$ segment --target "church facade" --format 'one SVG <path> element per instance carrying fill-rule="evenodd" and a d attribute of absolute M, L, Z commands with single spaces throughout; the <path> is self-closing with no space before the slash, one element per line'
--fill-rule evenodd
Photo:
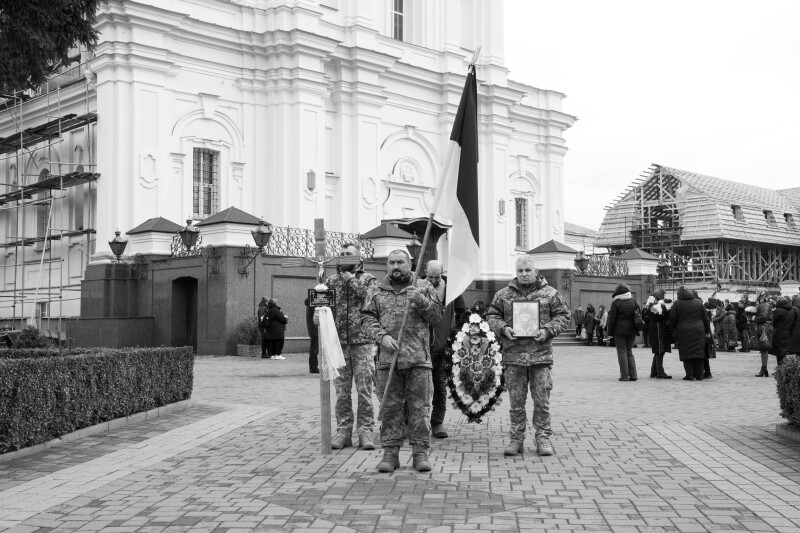
<path fill-rule="evenodd" d="M 75 317 L 79 312 L 78 289 L 87 265 L 110 259 L 109 240 L 157 216 L 183 225 L 188 218 L 198 222 L 231 206 L 278 226 L 312 229 L 314 218 L 324 218 L 328 230 L 363 234 L 387 219 L 427 217 L 441 174 L 446 148 L 470 57 L 478 47 L 480 226 L 483 279 L 508 279 L 515 255 L 552 239 L 564 239 L 564 133 L 577 119 L 562 111 L 563 94 L 513 81 L 504 65 L 503 4 L 495 0 L 443 0 L 435 2 L 392 0 L 197 0 L 147 1 L 109 0 L 98 15 L 99 44 L 90 56 L 84 53 L 78 71 L 55 89 L 45 89 L 28 100 L 9 103 L 17 112 L 0 114 L 0 138 L 11 139 L 22 130 L 74 116 L 86 118 L 79 126 L 5 152 L 0 163 L 0 181 L 10 189 L 81 171 L 92 176 L 70 187 L 50 188 L 51 202 L 9 197 L 0 216 L 5 241 L 2 315 L 31 316 L 62 287 L 73 288 L 69 298 L 60 296 L 58 314 Z M 9 294 L 18 293 L 21 284 L 27 296 L 19 302 Z M 131 245 L 125 253 L 147 252 Z"/>

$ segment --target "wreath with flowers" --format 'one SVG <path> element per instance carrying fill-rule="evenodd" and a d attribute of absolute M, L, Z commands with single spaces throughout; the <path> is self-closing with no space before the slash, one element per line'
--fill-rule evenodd
<path fill-rule="evenodd" d="M 454 405 L 467 417 L 468 422 L 480 423 L 483 416 L 494 408 L 501 400 L 500 396 L 505 389 L 505 382 L 503 374 L 501 344 L 485 319 L 485 312 L 479 304 L 468 312 L 462 324 L 448 340 L 447 354 L 451 364 L 448 376 L 448 385 Z"/>

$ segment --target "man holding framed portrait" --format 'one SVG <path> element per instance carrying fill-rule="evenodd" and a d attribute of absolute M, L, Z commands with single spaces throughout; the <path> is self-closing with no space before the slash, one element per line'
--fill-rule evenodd
<path fill-rule="evenodd" d="M 503 454 L 512 456 L 523 452 L 527 418 L 525 406 L 529 389 L 534 405 L 532 424 L 534 428 L 537 452 L 541 456 L 553 455 L 554 451 L 550 438 L 552 434 L 549 410 L 549 399 L 552 386 L 552 339 L 566 329 L 570 319 L 570 310 L 563 297 L 538 274 L 533 256 L 523 255 L 516 259 L 516 276 L 507 286 L 496 293 L 487 313 L 487 321 L 495 334 L 503 339 L 503 362 L 505 378 L 510 398 L 510 442 Z"/>

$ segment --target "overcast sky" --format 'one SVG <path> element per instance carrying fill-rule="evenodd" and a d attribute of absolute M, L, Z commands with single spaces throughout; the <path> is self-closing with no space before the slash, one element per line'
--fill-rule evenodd
<path fill-rule="evenodd" d="M 605 213 L 603 209 L 653 162 L 726 179 L 772 188 L 800 187 L 800 0 L 674 0 L 667 2 L 636 0 L 505 0 L 506 64 L 515 80 L 566 94 L 563 110 L 579 119 L 566 134 L 565 187 L 566 221 L 597 229 Z"/>

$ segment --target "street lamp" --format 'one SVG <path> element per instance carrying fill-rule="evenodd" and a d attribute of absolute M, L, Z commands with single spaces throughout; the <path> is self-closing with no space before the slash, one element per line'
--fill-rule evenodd
<path fill-rule="evenodd" d="M 121 233 L 118 229 L 115 233 L 115 238 L 108 242 L 114 256 L 116 256 L 117 262 L 121 262 L 121 258 L 128 243 L 128 241 L 121 237 Z"/>
<path fill-rule="evenodd" d="M 239 274 L 243 276 L 248 276 L 248 267 L 255 260 L 257 256 L 262 254 L 268 245 L 273 232 L 271 225 L 263 220 L 259 220 L 259 225 L 255 230 L 251 231 L 256 248 L 252 248 L 249 244 L 244 246 L 242 250 L 242 254 L 239 258 L 241 263 L 238 269 Z"/>
<path fill-rule="evenodd" d="M 584 251 L 579 251 L 574 261 L 575 266 L 580 273 L 584 273 L 588 267 L 590 260 L 589 258 L 585 256 Z"/>
<path fill-rule="evenodd" d="M 418 260 L 422 250 L 422 245 L 419 241 L 415 232 L 414 231 L 412 239 L 406 246 L 412 260 L 411 264 L 411 268 L 415 270 L 417 260 Z"/>
<path fill-rule="evenodd" d="M 178 233 L 185 248 L 188 251 L 195 247 L 199 237 L 200 229 L 192 225 L 192 220 L 187 218 L 186 222 L 186 226 L 181 230 Z"/>

